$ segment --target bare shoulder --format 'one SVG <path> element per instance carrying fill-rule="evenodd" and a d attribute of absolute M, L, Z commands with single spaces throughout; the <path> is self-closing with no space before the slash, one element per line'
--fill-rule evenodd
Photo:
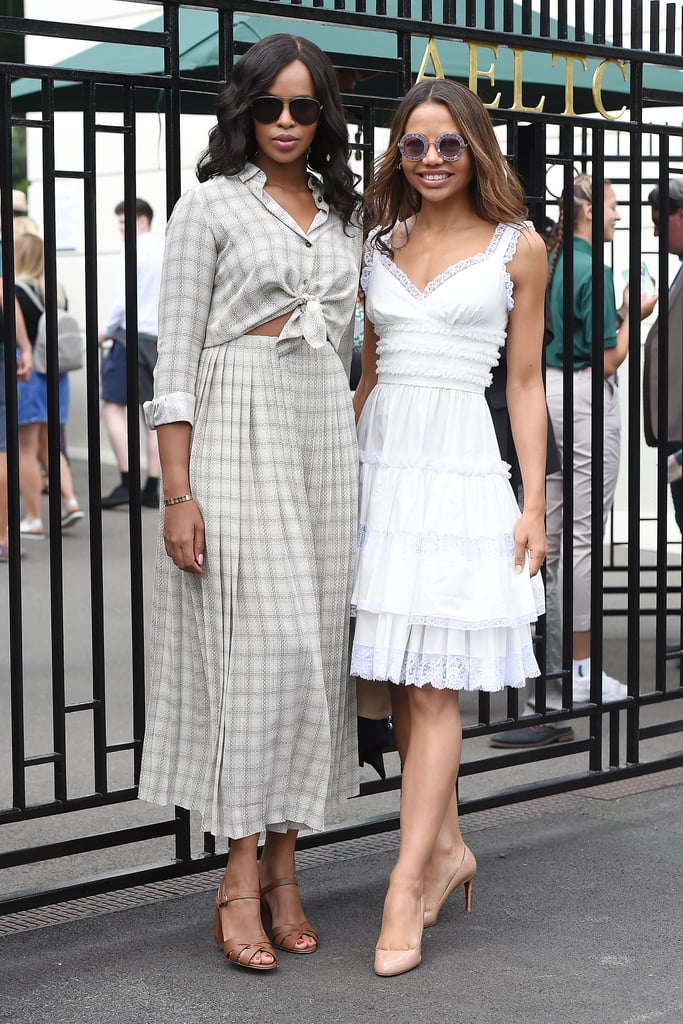
<path fill-rule="evenodd" d="M 542 276 L 544 281 L 547 271 L 547 248 L 543 237 L 531 226 L 524 225 L 520 231 L 515 253 L 509 265 L 513 278 L 530 274 L 538 274 Z"/>
<path fill-rule="evenodd" d="M 542 235 L 535 230 L 530 224 L 525 224 L 521 227 L 517 247 L 517 252 L 523 255 L 526 254 L 532 258 L 538 258 L 539 253 L 545 259 L 547 255 L 547 251 L 545 241 Z"/>

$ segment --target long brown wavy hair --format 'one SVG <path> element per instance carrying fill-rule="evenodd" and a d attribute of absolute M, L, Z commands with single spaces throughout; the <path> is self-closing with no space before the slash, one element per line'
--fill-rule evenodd
<path fill-rule="evenodd" d="M 468 146 L 473 168 L 470 194 L 474 212 L 484 220 L 493 223 L 516 223 L 525 218 L 527 213 L 523 189 L 518 179 L 503 157 L 488 114 L 481 100 L 467 88 L 447 79 L 423 80 L 411 88 L 399 105 L 392 121 L 388 147 L 376 164 L 372 180 L 365 194 L 367 210 L 367 233 L 378 227 L 384 228 L 375 243 L 382 251 L 391 252 L 391 235 L 396 224 L 419 212 L 422 200 L 418 192 L 408 185 L 400 169 L 399 141 L 405 132 L 406 123 L 415 109 L 425 103 L 442 103 L 452 116 Z"/>

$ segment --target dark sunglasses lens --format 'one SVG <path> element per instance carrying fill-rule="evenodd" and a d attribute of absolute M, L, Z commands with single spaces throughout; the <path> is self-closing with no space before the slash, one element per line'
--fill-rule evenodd
<path fill-rule="evenodd" d="M 463 145 L 461 140 L 456 134 L 451 135 L 446 135 L 441 138 L 439 145 L 439 150 L 442 157 L 447 160 L 453 160 L 459 157 L 463 150 Z"/>
<path fill-rule="evenodd" d="M 426 150 L 423 140 L 417 137 L 411 137 L 402 139 L 402 151 L 405 157 L 410 160 L 419 160 L 424 157 Z"/>
<path fill-rule="evenodd" d="M 298 123 L 302 125 L 309 125 L 313 124 L 319 119 L 321 107 L 319 103 L 315 99 L 303 97 L 300 97 L 290 100 L 289 107 L 292 118 Z"/>
<path fill-rule="evenodd" d="M 284 106 L 281 100 L 276 97 L 260 97 L 253 101 L 251 108 L 253 118 L 258 122 L 264 124 L 270 124 L 277 120 Z"/>

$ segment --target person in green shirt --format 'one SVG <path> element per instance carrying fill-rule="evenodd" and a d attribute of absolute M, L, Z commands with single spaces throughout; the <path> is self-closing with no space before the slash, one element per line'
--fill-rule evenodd
<path fill-rule="evenodd" d="M 628 290 L 624 293 L 622 308 L 617 312 L 612 271 L 607 265 L 603 269 L 604 293 L 603 332 L 600 338 L 593 338 L 593 299 L 592 276 L 594 224 L 592 178 L 584 173 L 574 179 L 573 300 L 573 333 L 569 344 L 564 331 L 564 283 L 563 224 L 562 215 L 549 239 L 549 293 L 554 335 L 546 353 L 547 371 L 546 386 L 548 406 L 561 456 L 564 433 L 563 396 L 565 373 L 573 374 L 573 698 L 576 703 L 590 700 L 591 590 L 592 398 L 592 366 L 596 348 L 604 353 L 598 364 L 604 374 L 603 475 L 603 530 L 613 501 L 619 468 L 621 432 L 616 372 L 629 351 Z M 561 671 L 561 550 L 563 507 L 563 476 L 560 472 L 547 476 L 547 629 L 548 674 Z M 611 243 L 620 216 L 614 187 L 605 180 L 602 242 Z M 602 700 L 619 700 L 627 695 L 626 685 L 602 672 Z M 644 319 L 652 310 L 658 297 L 641 295 L 640 318 Z"/>

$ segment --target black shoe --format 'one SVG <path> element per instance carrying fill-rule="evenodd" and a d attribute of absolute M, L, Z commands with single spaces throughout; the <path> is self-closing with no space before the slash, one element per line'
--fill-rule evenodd
<path fill-rule="evenodd" d="M 141 507 L 152 508 L 159 510 L 160 505 L 158 492 L 156 493 L 148 492 L 143 490 L 141 494 Z"/>
<path fill-rule="evenodd" d="M 511 748 L 538 747 L 556 743 L 567 742 L 575 739 L 575 735 L 571 726 L 563 725 L 557 726 L 542 724 L 503 732 L 492 735 L 489 739 L 489 745 L 498 748 Z"/>
<path fill-rule="evenodd" d="M 108 509 L 123 505 L 129 504 L 129 488 L 127 484 L 119 483 L 107 496 L 103 496 L 101 500 L 101 508 Z"/>

